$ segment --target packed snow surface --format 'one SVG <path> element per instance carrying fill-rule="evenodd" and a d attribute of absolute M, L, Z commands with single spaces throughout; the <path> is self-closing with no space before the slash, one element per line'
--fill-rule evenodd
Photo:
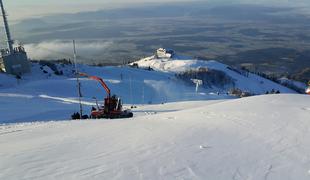
<path fill-rule="evenodd" d="M 180 102 L 156 105 L 149 105 L 139 106 L 135 111 L 136 115 L 133 119 L 107 120 L 63 121 L 54 122 L 13 124 L 0 127 L 0 179 L 111 179 L 204 179 L 241 179 L 306 180 L 310 178 L 310 96 L 302 95 L 266 95 L 233 100 Z"/>

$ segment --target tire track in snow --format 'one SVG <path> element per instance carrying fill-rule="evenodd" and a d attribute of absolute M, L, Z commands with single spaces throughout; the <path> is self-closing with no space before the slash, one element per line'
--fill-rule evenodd
<path fill-rule="evenodd" d="M 12 130 L 14 131 L 1 132 L 0 131 L 0 136 L 9 134 L 23 131 L 24 130 Z"/>

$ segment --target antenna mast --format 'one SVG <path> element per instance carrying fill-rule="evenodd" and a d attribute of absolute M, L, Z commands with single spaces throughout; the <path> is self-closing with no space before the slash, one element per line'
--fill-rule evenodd
<path fill-rule="evenodd" d="M 6 14 L 2 0 L 0 0 L 0 2 L 2 13 L 4 23 L 6 35 L 7 37 L 8 45 L 10 54 L 12 54 L 14 52 L 13 49 L 13 45 L 14 41 L 12 40 L 10 32 L 7 18 L 7 14 Z"/>
<path fill-rule="evenodd" d="M 81 96 L 81 84 L 79 79 L 79 75 L 77 66 L 76 57 L 76 47 L 75 40 L 73 40 L 73 45 L 74 57 L 75 71 L 77 82 L 78 90 L 79 104 L 80 112 L 80 116 L 81 120 L 83 116 L 83 111 L 82 107 L 81 98 L 82 94 Z"/>

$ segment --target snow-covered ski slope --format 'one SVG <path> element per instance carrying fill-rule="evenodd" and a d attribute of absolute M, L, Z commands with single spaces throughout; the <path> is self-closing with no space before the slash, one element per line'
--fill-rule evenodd
<path fill-rule="evenodd" d="M 294 91 L 268 80 L 252 74 L 245 76 L 230 69 L 225 65 L 215 61 L 200 61 L 182 57 L 171 59 L 157 59 L 153 56 L 135 62 L 143 69 L 125 67 L 98 67 L 83 65 L 79 65 L 79 71 L 92 75 L 98 76 L 103 78 L 111 89 L 113 94 L 120 96 L 125 104 L 129 105 L 134 104 L 156 104 L 170 102 L 177 102 L 199 100 L 233 99 L 227 93 L 229 89 L 224 87 L 200 88 L 198 93 L 195 92 L 195 83 L 189 84 L 176 77 L 175 74 L 181 72 L 202 67 L 219 70 L 225 73 L 235 81 L 234 87 L 246 91 L 256 94 L 262 94 L 273 89 L 282 91 L 280 93 L 294 93 Z M 50 67 L 33 63 L 32 70 L 32 74 L 24 76 L 22 80 L 17 80 L 12 76 L 0 74 L 0 112 L 1 110 L 0 124 L 5 123 L 27 122 L 53 120 L 59 120 L 68 119 L 72 113 L 78 111 L 78 104 L 76 85 L 76 80 L 72 74 L 73 66 L 57 64 L 59 70 L 63 71 L 64 76 L 56 76 Z M 96 97 L 99 101 L 103 99 L 106 94 L 102 87 L 96 82 L 82 77 L 82 99 L 86 114 L 89 114 L 92 105 L 95 105 L 93 97 Z M 145 70 L 150 67 L 156 70 L 152 71 Z"/>
<path fill-rule="evenodd" d="M 72 113 L 78 111 L 78 103 L 76 81 L 72 74 L 73 66 L 65 66 L 60 68 L 66 76 L 57 76 L 45 65 L 41 71 L 39 64 L 33 64 L 32 70 L 32 74 L 24 76 L 22 80 L 17 80 L 12 76 L 0 74 L 0 124 L 5 123 L 27 122 L 53 120 L 61 120 L 68 119 Z M 194 84 L 191 86 L 186 85 L 179 80 L 175 79 L 173 74 L 125 67 L 95 67 L 84 65 L 79 65 L 79 70 L 88 74 L 98 76 L 103 78 L 110 88 L 113 94 L 120 96 L 124 103 L 130 106 L 132 104 L 157 104 L 169 102 L 176 102 L 192 100 L 232 99 L 227 94 L 217 95 L 211 90 L 202 90 L 196 94 Z M 81 77 L 82 89 L 82 102 L 85 109 L 84 113 L 89 114 L 91 107 L 95 105 L 94 96 L 101 102 L 107 94 L 98 82 Z M 48 72 L 52 73 L 43 73 L 43 71 Z"/>
<path fill-rule="evenodd" d="M 67 121 L 40 123 L 33 123 L 13 124 L 0 127 L 0 179 L 11 180 L 34 179 L 122 179 L 126 180 L 147 179 L 199 179 L 203 180 L 210 179 L 225 180 L 229 179 L 274 180 L 310 180 L 310 96 L 291 94 L 281 95 L 267 95 L 224 101 L 193 101 L 143 106 L 136 109 L 137 116 L 132 119 L 110 121 L 106 120 Z"/>
<path fill-rule="evenodd" d="M 240 74 L 215 61 L 203 61 L 180 59 L 167 60 L 151 58 L 137 61 L 140 67 L 152 67 L 155 71 L 126 67 L 96 67 L 79 65 L 79 71 L 89 74 L 102 77 L 114 94 L 119 95 L 127 106 L 134 104 L 139 108 L 133 109 L 134 115 L 133 119 L 69 121 L 71 114 L 78 111 L 76 80 L 72 75 L 73 66 L 57 64 L 58 69 L 64 72 L 64 76 L 56 76 L 51 68 L 34 63 L 32 67 L 32 73 L 19 80 L 12 76 L 0 74 L 0 179 L 127 179 L 231 179 L 310 179 L 310 158 L 309 154 L 310 140 L 310 96 L 296 94 L 291 90 L 252 74 L 247 77 Z M 196 93 L 194 84 L 190 85 L 177 78 L 176 73 L 199 67 L 205 67 L 223 71 L 235 80 L 237 88 L 259 94 L 275 89 L 288 94 L 256 96 L 248 98 L 236 99 L 226 94 L 227 89 L 211 88 L 202 88 Z M 93 97 L 101 100 L 107 95 L 97 82 L 81 77 L 84 113 L 88 114 L 95 101 Z"/>

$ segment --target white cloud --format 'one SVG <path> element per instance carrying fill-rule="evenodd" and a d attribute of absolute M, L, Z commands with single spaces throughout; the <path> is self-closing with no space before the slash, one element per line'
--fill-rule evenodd
<path fill-rule="evenodd" d="M 37 60 L 52 59 L 71 58 L 72 60 L 73 54 L 73 43 L 69 41 L 64 41 L 57 40 L 53 41 L 47 41 L 35 44 L 28 44 L 24 45 L 25 48 L 28 54 L 29 58 Z M 100 41 L 94 42 L 85 42 L 81 41 L 83 42 L 77 42 L 76 45 L 77 52 L 78 56 L 82 57 L 86 57 L 90 59 L 92 59 L 88 57 L 93 57 L 102 53 L 109 47 L 113 46 L 113 42 L 104 42 Z"/>

